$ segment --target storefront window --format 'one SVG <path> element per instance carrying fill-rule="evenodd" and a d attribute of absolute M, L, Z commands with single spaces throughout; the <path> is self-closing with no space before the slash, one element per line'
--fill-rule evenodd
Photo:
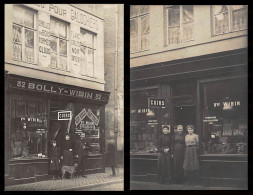
<path fill-rule="evenodd" d="M 11 158 L 42 157 L 46 157 L 47 155 L 47 112 L 46 101 L 40 100 L 35 100 L 31 98 L 23 97 L 13 97 L 11 100 L 11 143 Z"/>
<path fill-rule="evenodd" d="M 27 8 L 26 8 L 19 6 L 14 5 L 13 8 L 14 9 L 13 14 L 14 12 L 13 18 L 14 16 L 13 23 L 13 59 L 15 60 L 22 61 L 30 63 L 34 63 L 35 61 L 35 39 L 36 35 L 35 22 L 35 12 Z"/>
<path fill-rule="evenodd" d="M 159 135 L 158 124 L 158 110 L 156 109 L 149 109 L 148 106 L 148 97 L 157 96 L 158 90 L 156 89 L 152 89 L 150 90 L 146 90 L 135 92 L 131 92 L 131 100 L 130 105 L 131 103 L 130 109 L 131 107 L 130 118 L 130 148 L 131 152 L 155 152 L 156 150 L 156 142 Z"/>
<path fill-rule="evenodd" d="M 92 77 L 94 76 L 94 56 L 96 48 L 95 39 L 95 34 L 89 31 L 85 30 L 81 28 L 81 39 L 80 44 L 81 56 L 81 66 L 82 74 L 85 75 Z"/>
<path fill-rule="evenodd" d="M 50 22 L 51 38 L 50 43 L 51 67 L 56 69 L 63 70 L 67 71 L 69 69 L 67 61 L 68 49 L 68 39 L 67 28 L 67 24 L 57 19 L 53 18 L 51 18 Z"/>
<path fill-rule="evenodd" d="M 247 138 L 248 134 L 247 119 L 247 83 L 246 79 L 229 79 L 231 80 L 226 80 L 201 84 L 201 96 L 203 112 L 202 113 L 203 136 L 205 151 L 207 153 L 234 154 L 247 153 Z"/>

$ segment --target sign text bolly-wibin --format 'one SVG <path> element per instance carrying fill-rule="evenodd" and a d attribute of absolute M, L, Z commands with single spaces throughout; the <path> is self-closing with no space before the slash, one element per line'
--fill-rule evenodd
<path fill-rule="evenodd" d="M 12 88 L 16 88 L 28 90 L 33 91 L 48 93 L 61 95 L 65 95 L 75 97 L 93 100 L 102 101 L 106 101 L 108 98 L 105 94 L 97 92 L 95 92 L 87 90 L 83 90 L 75 89 L 67 87 L 53 85 L 49 84 L 45 84 L 37 82 L 27 81 L 15 79 L 12 79 L 11 82 L 10 87 Z"/>

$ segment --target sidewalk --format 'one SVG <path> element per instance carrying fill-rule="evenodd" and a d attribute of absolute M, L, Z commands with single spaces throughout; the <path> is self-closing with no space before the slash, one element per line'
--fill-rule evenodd
<path fill-rule="evenodd" d="M 74 189 L 79 188 L 87 188 L 104 185 L 115 183 L 124 182 L 123 177 L 124 173 L 123 172 L 123 168 L 117 168 L 116 171 L 116 176 L 111 176 L 111 170 L 110 168 L 106 168 L 104 173 L 99 173 L 87 175 L 87 178 L 80 177 L 75 179 L 53 180 L 42 181 L 34 183 L 10 186 L 5 187 L 5 191 L 61 191 Z"/>

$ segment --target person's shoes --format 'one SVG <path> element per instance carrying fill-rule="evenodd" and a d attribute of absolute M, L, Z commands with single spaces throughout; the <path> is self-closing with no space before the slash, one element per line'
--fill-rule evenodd
<path fill-rule="evenodd" d="M 82 175 L 82 177 L 87 178 L 87 176 L 86 175 Z"/>

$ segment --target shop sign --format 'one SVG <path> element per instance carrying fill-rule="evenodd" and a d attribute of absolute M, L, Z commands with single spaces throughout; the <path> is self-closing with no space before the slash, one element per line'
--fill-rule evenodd
<path fill-rule="evenodd" d="M 60 111 L 62 112 L 58 112 L 58 120 L 71 120 L 72 114 L 72 112 L 70 111 Z"/>
<path fill-rule="evenodd" d="M 87 116 L 93 121 L 96 126 L 99 124 L 99 120 L 93 113 L 90 109 L 88 109 Z"/>
<path fill-rule="evenodd" d="M 131 114 L 137 114 L 135 113 L 140 114 L 147 113 L 151 110 L 147 108 L 141 108 L 139 109 L 131 109 Z"/>
<path fill-rule="evenodd" d="M 87 114 L 85 107 L 75 118 L 75 124 L 76 126 L 84 119 Z"/>
<path fill-rule="evenodd" d="M 206 118 L 202 121 L 205 122 L 218 122 L 218 118 L 215 117 L 217 116 L 209 116 L 205 117 Z"/>
<path fill-rule="evenodd" d="M 83 120 L 80 125 L 80 128 L 86 130 L 95 130 L 95 127 L 94 122 L 88 122 L 87 120 L 85 124 Z"/>
<path fill-rule="evenodd" d="M 147 124 L 152 126 L 150 127 L 155 127 L 153 126 L 158 124 L 158 121 L 156 120 L 148 120 L 148 123 Z"/>
<path fill-rule="evenodd" d="M 38 15 L 38 37 L 39 43 L 38 41 L 39 51 L 39 62 L 42 67 L 49 67 L 50 65 L 50 36 L 51 38 L 50 29 L 50 15 L 43 12 L 39 12 Z"/>
<path fill-rule="evenodd" d="M 165 99 L 150 98 L 148 98 L 148 107 L 151 108 L 165 108 Z"/>
<path fill-rule="evenodd" d="M 61 19 L 69 22 L 74 23 L 88 29 L 88 30 L 97 31 L 99 27 L 99 20 L 94 16 L 78 9 L 72 6 L 65 4 L 23 4 L 26 6 L 30 7 L 34 9 L 43 11 L 50 14 L 51 15 Z"/>
<path fill-rule="evenodd" d="M 62 95 L 72 97 L 77 97 L 77 98 L 93 100 L 102 102 L 104 101 L 108 101 L 109 97 L 110 96 L 106 93 L 93 91 L 86 89 L 79 90 L 74 88 L 64 87 L 57 85 L 46 84 L 41 82 L 33 81 L 29 81 L 19 78 L 21 79 L 15 78 L 11 78 L 10 82 L 10 86 L 11 88 L 15 88 L 27 90 L 37 92 L 42 92 L 52 94 Z"/>
<path fill-rule="evenodd" d="M 237 107 L 241 105 L 241 102 L 239 101 L 225 101 L 227 102 L 222 102 L 214 103 L 214 108 L 219 107 L 220 107 L 222 104 L 223 108 L 230 107 Z"/>

